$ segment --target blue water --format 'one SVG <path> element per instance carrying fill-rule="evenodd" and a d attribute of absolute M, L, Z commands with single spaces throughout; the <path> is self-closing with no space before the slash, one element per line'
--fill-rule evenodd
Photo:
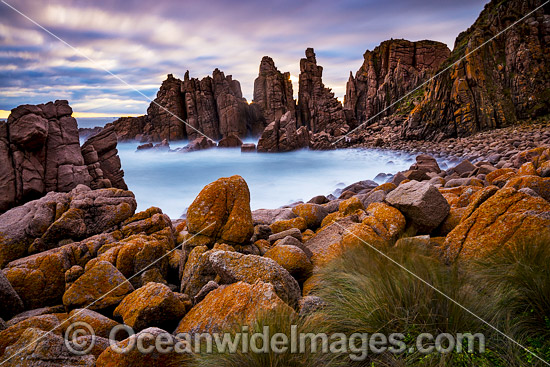
<path fill-rule="evenodd" d="M 328 151 L 313 151 L 305 150 L 287 153 L 268 154 L 248 153 L 241 153 L 239 149 L 216 149 L 187 153 L 161 152 L 155 151 L 135 152 L 137 143 L 120 143 L 118 147 L 127 184 L 136 196 L 139 210 L 144 210 L 151 206 L 159 207 L 172 218 L 179 218 L 186 210 L 204 186 L 219 178 L 234 175 L 240 175 L 247 181 L 251 194 L 251 206 L 253 210 L 261 208 L 276 208 L 301 200 L 306 201 L 317 195 L 327 195 L 350 184 L 362 180 L 373 179 L 379 173 L 395 173 L 408 168 L 414 161 L 414 157 L 406 153 L 377 150 L 355 149 Z"/>

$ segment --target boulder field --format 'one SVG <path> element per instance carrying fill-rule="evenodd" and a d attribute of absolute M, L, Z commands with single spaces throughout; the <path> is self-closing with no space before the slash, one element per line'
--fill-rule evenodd
<path fill-rule="evenodd" d="M 105 339 L 113 326 L 124 324 L 132 327 L 138 334 L 122 341 L 123 346 L 142 333 L 162 334 L 218 332 L 234 325 L 253 322 L 260 312 L 286 312 L 304 314 L 324 302 L 312 293 L 319 282 L 318 271 L 348 249 L 364 245 L 384 250 L 392 246 L 415 246 L 429 249 L 433 257 L 444 263 L 464 262 L 490 255 L 493 250 L 527 241 L 534 233 L 539 237 L 550 233 L 550 146 L 514 153 L 504 164 L 483 160 L 473 163 L 466 160 L 444 171 L 430 155 L 421 154 L 408 170 L 389 177 L 389 182 L 379 185 L 369 181 L 361 181 L 346 188 L 339 198 L 316 196 L 307 203 L 297 203 L 288 207 L 251 211 L 248 185 L 240 176 L 220 178 L 203 189 L 188 210 L 186 220 L 173 221 L 157 207 L 135 214 L 136 202 L 131 191 L 111 188 L 95 189 L 80 185 L 66 193 L 53 192 L 5 212 L 0 219 L 0 360 L 11 358 L 8 365 L 149 366 L 188 365 L 190 356 L 174 353 L 142 358 L 137 353 L 117 354 Z M 62 338 L 71 322 L 84 321 L 94 326 L 96 345 L 87 355 L 71 355 Z M 34 354 L 19 348 L 40 336 Z"/>

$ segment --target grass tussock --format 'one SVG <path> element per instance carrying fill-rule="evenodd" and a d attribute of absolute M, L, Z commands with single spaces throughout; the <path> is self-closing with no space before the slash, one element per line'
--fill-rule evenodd
<path fill-rule="evenodd" d="M 356 249 L 345 254 L 322 271 L 323 285 L 317 294 L 329 304 L 324 311 L 326 328 L 333 332 L 342 332 L 349 335 L 354 333 L 383 334 L 402 333 L 405 337 L 407 350 L 400 354 L 386 353 L 370 355 L 366 361 L 350 362 L 346 355 L 332 356 L 331 365 L 386 366 L 412 365 L 435 366 L 452 364 L 460 366 L 461 361 L 451 361 L 451 356 L 437 353 L 427 356 L 416 351 L 408 351 L 409 346 L 414 346 L 417 336 L 422 333 L 439 334 L 475 333 L 482 327 L 480 321 L 459 305 L 478 311 L 484 306 L 477 301 L 477 294 L 457 267 L 446 266 L 428 254 L 408 246 L 388 249 L 384 256 L 368 248 Z M 463 365 L 475 356 L 463 355 Z"/>
<path fill-rule="evenodd" d="M 317 365 L 315 363 L 316 357 L 310 353 L 299 354 L 293 353 L 289 350 L 285 352 L 275 352 L 271 349 L 259 352 L 250 352 L 250 346 L 248 352 L 243 352 L 243 342 L 239 342 L 236 353 L 231 353 L 215 351 L 214 353 L 204 353 L 196 357 L 196 367 L 233 367 L 237 366 L 250 367 L 313 367 Z M 248 326 L 249 334 L 260 333 L 264 332 L 264 326 L 269 328 L 269 338 L 278 333 L 282 333 L 288 336 L 291 336 L 291 328 L 293 324 L 297 326 L 297 332 L 306 332 L 313 329 L 313 322 L 314 318 L 307 319 L 300 317 L 297 313 L 289 311 L 289 309 L 278 309 L 278 311 L 260 313 L 254 323 Z M 235 333 L 242 331 L 242 325 L 234 325 L 228 327 L 224 332 Z M 257 341 L 256 346 L 261 349 L 263 342 Z"/>

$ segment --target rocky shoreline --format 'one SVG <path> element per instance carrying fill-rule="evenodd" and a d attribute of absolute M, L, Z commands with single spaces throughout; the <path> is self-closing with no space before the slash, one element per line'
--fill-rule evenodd
<path fill-rule="evenodd" d="M 122 323 L 144 333 L 187 333 L 218 332 L 234 324 L 252 323 L 260 310 L 292 312 L 306 317 L 322 309 L 324 302 L 315 291 L 322 270 L 346 251 L 367 245 L 382 249 L 409 245 L 428 250 L 440 263 L 451 264 L 481 258 L 504 246 L 511 246 L 533 235 L 543 236 L 550 228 L 550 145 L 543 145 L 524 151 L 519 149 L 548 142 L 550 134 L 545 124 L 507 128 L 455 141 L 444 141 L 435 144 L 407 145 L 410 151 L 440 149 L 474 158 L 471 162 L 465 159 L 444 171 L 431 155 L 420 154 L 410 169 L 394 175 L 390 182 L 379 185 L 371 181 L 361 181 L 347 187 L 338 198 L 316 196 L 307 203 L 297 203 L 289 207 L 251 211 L 249 188 L 240 176 L 221 178 L 205 187 L 189 208 L 185 220 L 173 220 L 154 207 L 136 214 L 136 202 L 132 192 L 123 189 L 93 187 L 93 179 L 64 193 L 52 192 L 0 214 L 0 359 L 7 359 L 7 366 L 25 365 L 144 366 L 180 363 L 183 356 L 173 353 L 163 355 L 153 363 L 145 361 L 138 352 L 123 355 L 114 353 L 107 340 L 109 329 Z M 95 348 L 87 354 L 76 356 L 69 352 L 62 337 L 70 324 L 78 321 L 86 322 L 101 332 L 94 336 Z M 101 162 L 107 161 L 101 153 L 117 148 L 103 149 L 93 141 L 82 146 L 85 162 L 94 151 Z M 35 337 L 44 338 L 31 353 L 21 347 Z M 81 335 L 81 341 L 93 336 Z M 99 134 L 115 133 L 108 129 Z"/>
<path fill-rule="evenodd" d="M 334 144 L 334 148 L 371 148 L 430 154 L 437 158 L 462 159 L 467 159 L 473 162 L 482 160 L 486 160 L 496 165 L 502 160 L 506 163 L 507 159 L 522 151 L 550 144 L 550 120 L 525 121 L 520 124 L 481 132 L 465 137 L 443 139 L 439 141 L 403 139 L 396 122 L 385 119 L 352 134 L 346 139 Z"/>
<path fill-rule="evenodd" d="M 233 331 L 236 326 L 254 326 L 263 314 L 308 320 L 316 326 L 328 317 L 329 295 L 359 289 L 357 277 L 346 278 L 343 286 L 326 289 L 334 265 L 357 250 L 371 250 L 353 261 L 367 261 L 389 251 L 402 250 L 400 261 L 423 257 L 420 265 L 427 275 L 465 276 L 474 264 L 491 259 L 499 250 L 512 249 L 519 255 L 548 247 L 550 236 L 550 110 L 548 67 L 550 22 L 548 7 L 542 7 L 504 37 L 491 38 L 484 56 L 468 54 L 541 1 L 490 1 L 471 28 L 457 36 L 453 52 L 440 42 L 391 40 L 364 54 L 364 64 L 348 82 L 344 105 L 322 81 L 322 70 L 311 47 L 300 61 L 298 100 L 294 100 L 290 74 L 278 70 L 270 56 L 261 61 L 252 104 L 243 97 L 239 81 L 217 69 L 204 79 L 191 78 L 188 71 L 182 81 L 169 74 L 144 116 L 121 118 L 102 129 L 83 130 L 82 134 L 92 134 L 81 147 L 77 125 L 67 100 L 17 107 L 0 127 L 0 356 L 1 366 L 54 367 L 194 366 L 201 353 L 119 352 L 109 341 L 111 329 L 127 325 L 138 334 L 120 339 L 126 346 L 147 335 L 171 337 Z M 249 184 L 240 176 L 222 177 L 204 187 L 188 209 L 184 220 L 171 218 L 156 206 L 136 213 L 137 201 L 125 182 L 117 147 L 119 141 L 137 140 L 144 144 L 137 149 L 169 150 L 170 141 L 184 139 L 191 141 L 181 152 L 218 147 L 239 147 L 246 152 L 281 152 L 299 149 L 374 148 L 416 153 L 416 162 L 408 169 L 386 178 L 386 183 L 363 180 L 348 186 L 337 197 L 320 195 L 285 207 L 251 210 Z M 377 280 L 352 297 L 352 308 L 385 281 L 399 293 L 372 303 L 377 310 L 389 303 L 409 313 L 403 294 L 425 308 L 428 322 L 441 311 L 442 324 L 455 323 L 453 307 L 407 282 L 399 283 L 392 272 L 382 272 Z M 500 321 L 508 327 L 509 317 L 534 313 L 531 299 L 545 299 L 534 324 L 546 325 L 544 332 L 548 335 L 548 256 L 533 258 L 546 266 L 537 279 L 547 286 L 529 293 L 519 309 L 506 309 Z M 473 294 L 477 304 L 490 293 L 473 283 L 457 290 L 456 295 Z M 502 279 L 521 262 L 513 257 L 507 270 L 484 279 Z M 518 288 L 528 290 L 533 278 L 527 271 Z M 242 137 L 259 136 L 258 147 L 241 142 Z M 522 294 L 516 287 L 494 303 Z M 93 342 L 87 353 L 74 353 L 75 348 Z M 71 330 L 76 322 L 86 324 L 93 330 Z M 361 316 L 345 320 L 348 324 L 365 323 Z M 451 167 L 440 166 L 436 158 L 449 159 Z M 398 316 L 378 317 L 387 325 Z M 461 331 L 476 332 L 474 322 Z M 404 97 L 397 107 L 389 104 Z M 368 120 L 364 128 L 353 130 Z M 415 86 L 426 81 L 417 92 Z"/>

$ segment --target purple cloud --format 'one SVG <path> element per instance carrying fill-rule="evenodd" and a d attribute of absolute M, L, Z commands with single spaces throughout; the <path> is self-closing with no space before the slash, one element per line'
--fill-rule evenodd
<path fill-rule="evenodd" d="M 153 99 L 157 88 L 169 72 L 181 77 L 188 68 L 193 77 L 208 76 L 216 66 L 241 82 L 244 96 L 250 100 L 261 57 L 267 55 L 273 57 L 279 69 L 298 76 L 300 60 L 306 47 L 314 47 L 320 64 L 324 66 L 324 82 L 342 97 L 350 69 L 355 72 L 362 63 L 362 54 L 388 38 L 404 38 L 412 40 L 433 39 L 447 43 L 451 49 L 458 33 L 471 25 L 486 1 L 474 0 L 453 1 L 449 0 L 345 1 L 276 1 L 270 2 L 246 1 L 158 1 L 154 3 L 142 1 L 51 1 L 38 3 L 30 0 L 13 1 L 12 5 Z M 22 103 L 40 103 L 56 98 L 69 99 L 75 110 L 119 114 L 145 113 L 148 102 L 142 97 L 16 13 L 4 4 L 0 4 L 0 109 L 8 110 Z"/>

